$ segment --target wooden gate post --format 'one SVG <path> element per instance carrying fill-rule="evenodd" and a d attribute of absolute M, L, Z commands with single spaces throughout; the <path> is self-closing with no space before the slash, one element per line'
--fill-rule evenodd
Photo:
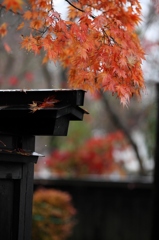
<path fill-rule="evenodd" d="M 33 183 L 34 163 L 36 163 L 39 155 L 33 154 L 34 150 L 35 136 L 24 137 L 12 135 L 0 135 L 0 144 L 1 148 L 0 157 L 0 239 L 5 240 L 23 240 L 31 239 L 31 229 L 32 207 Z M 25 148 L 25 153 L 20 150 Z"/>
<path fill-rule="evenodd" d="M 80 90 L 16 90 L 0 90 L 0 240 L 31 240 L 32 210 L 33 186 L 34 163 L 37 162 L 39 154 L 34 152 L 35 142 L 35 135 L 43 135 L 66 136 L 68 131 L 69 121 L 74 120 L 83 120 L 83 114 L 87 112 L 79 107 L 83 105 L 84 91 Z M 36 111 L 31 111 L 35 109 L 30 109 L 31 104 L 38 107 Z M 58 100 L 54 107 L 51 101 L 55 99 Z M 37 106 L 43 106 L 42 103 L 46 103 L 46 107 L 39 107 Z"/>

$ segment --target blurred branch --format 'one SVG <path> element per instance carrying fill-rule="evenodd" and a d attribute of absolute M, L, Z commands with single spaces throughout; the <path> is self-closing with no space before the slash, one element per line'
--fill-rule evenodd
<path fill-rule="evenodd" d="M 47 88 L 52 89 L 52 75 L 49 71 L 46 64 L 43 64 L 42 69 L 42 71 L 44 75 L 47 86 Z"/>
<path fill-rule="evenodd" d="M 110 116 L 111 119 L 115 127 L 121 129 L 125 135 L 132 147 L 136 155 L 136 157 L 139 163 L 140 167 L 140 174 L 142 175 L 146 175 L 146 172 L 143 166 L 142 160 L 139 153 L 138 148 L 132 137 L 131 138 L 130 130 L 128 130 L 126 126 L 125 126 L 117 115 L 113 110 L 112 105 L 111 107 L 108 99 L 106 95 L 106 94 L 101 92 L 102 99 L 105 107 Z"/>

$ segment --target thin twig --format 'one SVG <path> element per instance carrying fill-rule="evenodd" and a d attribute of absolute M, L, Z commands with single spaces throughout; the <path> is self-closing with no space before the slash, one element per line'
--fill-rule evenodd
<path fill-rule="evenodd" d="M 0 139 L 0 143 L 4 144 L 2 145 L 5 146 L 7 145 L 2 141 Z"/>
<path fill-rule="evenodd" d="M 6 7 L 1 4 L 0 5 L 0 9 L 4 9 L 6 11 L 8 11 L 14 14 L 18 15 L 23 16 L 23 13 L 17 12 L 12 11 L 14 10 L 9 9 L 7 10 Z"/>
<path fill-rule="evenodd" d="M 79 8 L 72 4 L 69 0 L 65 0 L 67 3 L 76 9 L 82 12 L 86 12 L 85 11 Z"/>
<path fill-rule="evenodd" d="M 83 9 L 79 8 L 72 4 L 69 0 L 65 0 L 67 3 L 79 11 L 83 12 L 84 14 L 85 12 Z M 94 20 L 95 18 L 95 16 L 91 15 L 89 16 L 92 17 Z"/>

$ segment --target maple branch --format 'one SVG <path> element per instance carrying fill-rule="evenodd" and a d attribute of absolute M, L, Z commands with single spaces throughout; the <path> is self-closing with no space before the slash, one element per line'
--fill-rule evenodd
<path fill-rule="evenodd" d="M 129 142 L 133 148 L 135 153 L 140 166 L 140 172 L 142 175 L 146 175 L 146 172 L 143 165 L 142 160 L 139 153 L 138 148 L 136 144 L 132 138 L 130 134 L 128 129 L 124 125 L 119 118 L 115 113 L 110 105 L 108 100 L 106 96 L 103 92 L 101 92 L 101 96 L 104 104 L 112 120 L 112 121 L 116 127 L 122 130 Z"/>
<path fill-rule="evenodd" d="M 47 66 L 48 65 L 44 64 L 42 70 L 45 77 L 45 79 L 47 83 L 47 88 L 52 89 L 52 76 L 48 70 Z"/>
<path fill-rule="evenodd" d="M 13 10 L 9 9 L 7 10 L 6 7 L 1 4 L 0 3 L 0 7 L 1 11 L 3 8 L 5 11 L 8 11 L 14 14 L 21 16 L 23 16 L 23 14 L 19 12 L 14 12 Z"/>
<path fill-rule="evenodd" d="M 112 36 L 109 37 L 106 32 L 104 28 L 102 28 L 103 33 L 107 38 L 110 44 L 111 45 L 112 45 L 111 42 L 112 42 L 120 47 L 121 47 L 115 40 Z M 82 12 L 85 13 L 85 11 L 83 9 L 79 8 L 72 4 L 69 0 L 65 0 L 66 2 L 74 8 L 77 9 L 77 10 Z M 88 15 L 94 19 L 96 18 L 96 17 L 92 15 Z"/>
<path fill-rule="evenodd" d="M 84 13 L 86 12 L 84 10 L 79 8 L 72 4 L 69 0 L 65 0 L 67 3 L 79 11 L 83 12 Z M 95 16 L 91 15 L 88 16 L 93 17 L 91 18 L 95 19 Z"/>
<path fill-rule="evenodd" d="M 6 7 L 1 4 L 0 5 L 0 9 L 2 12 L 2 9 L 6 11 L 9 11 L 11 13 L 16 14 L 14 15 L 19 15 L 19 16 L 23 17 L 24 14 L 19 12 L 15 12 L 11 9 L 9 9 L 7 10 Z M 41 37 L 46 33 L 50 26 L 49 26 L 43 30 L 39 30 L 34 28 L 30 28 L 29 26 L 30 29 L 36 32 L 39 32 L 41 35 Z M 51 9 L 47 12 L 51 12 L 49 11 L 53 10 L 53 7 L 51 7 Z M 51 2 L 52 4 L 52 1 Z M 23 35 L 22 36 L 23 38 Z"/>
<path fill-rule="evenodd" d="M 67 3 L 76 9 L 82 12 L 86 12 L 85 11 L 79 8 L 72 4 L 69 0 L 65 0 Z"/>

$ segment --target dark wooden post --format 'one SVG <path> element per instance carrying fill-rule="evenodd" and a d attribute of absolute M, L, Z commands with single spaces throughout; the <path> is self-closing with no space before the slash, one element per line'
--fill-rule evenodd
<path fill-rule="evenodd" d="M 9 240 L 26 240 L 31 239 L 31 226 L 32 206 L 33 184 L 34 163 L 38 160 L 38 155 L 34 154 L 35 136 L 30 136 L 24 137 L 13 135 L 0 135 L 0 144 L 1 148 L 0 157 L 0 239 Z M 20 151 L 25 149 L 25 153 Z"/>
<path fill-rule="evenodd" d="M 158 224 L 159 216 L 159 84 L 156 84 L 156 95 L 157 95 L 156 99 L 157 105 L 156 103 L 157 109 L 156 115 L 157 113 L 156 120 L 157 118 L 156 125 L 156 142 L 154 158 L 155 163 L 154 170 L 153 188 L 153 203 L 152 220 L 152 233 L 151 240 L 155 240 L 159 239 L 159 222 Z"/>
<path fill-rule="evenodd" d="M 80 90 L 22 90 L 0 90 L 0 239 L 5 240 L 31 240 L 32 208 L 33 186 L 34 163 L 36 163 L 39 155 L 34 152 L 35 142 L 35 135 L 43 135 L 66 136 L 68 131 L 69 121 L 74 120 L 83 120 L 83 114 L 87 112 L 79 107 L 83 105 L 84 91 Z M 40 109 L 33 113 L 30 111 L 30 104 L 34 103 L 38 104 L 44 102 L 48 97 L 52 97 L 58 100 L 57 105 L 48 108 Z"/>

